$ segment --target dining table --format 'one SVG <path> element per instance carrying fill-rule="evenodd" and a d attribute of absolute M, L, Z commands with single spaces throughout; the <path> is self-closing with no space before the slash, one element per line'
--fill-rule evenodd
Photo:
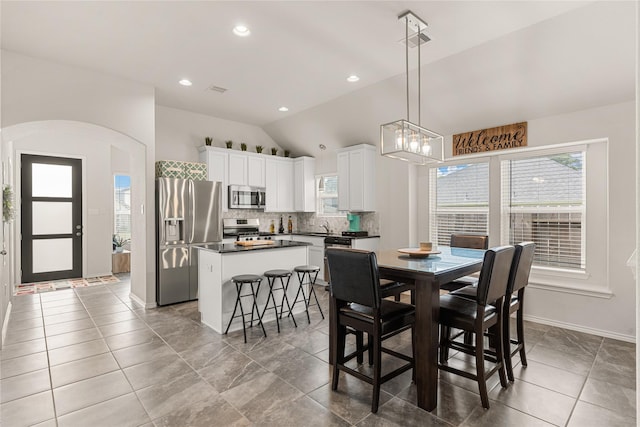
<path fill-rule="evenodd" d="M 416 336 L 415 349 L 415 380 L 417 392 L 417 406 L 431 412 L 437 405 L 438 371 L 438 327 L 440 286 L 444 284 L 479 271 L 482 266 L 485 251 L 481 250 L 443 246 L 438 246 L 427 256 L 420 254 L 409 255 L 397 250 L 381 250 L 376 252 L 380 278 L 405 283 L 415 283 L 414 293 L 416 314 L 415 332 Z M 334 331 L 330 325 L 330 334 Z"/>

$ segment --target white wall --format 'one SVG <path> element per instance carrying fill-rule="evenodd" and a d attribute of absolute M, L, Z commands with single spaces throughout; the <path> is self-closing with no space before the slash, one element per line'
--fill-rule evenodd
<path fill-rule="evenodd" d="M 155 245 L 153 208 L 154 204 L 155 118 L 154 91 L 153 87 L 84 69 L 60 64 L 7 51 L 2 51 L 2 140 L 14 140 L 14 153 L 25 150 L 53 154 L 85 157 L 87 162 L 86 197 L 86 239 L 87 275 L 110 271 L 111 209 L 111 146 L 127 152 L 131 159 L 132 187 L 136 189 L 133 203 L 132 222 L 134 233 L 132 244 L 132 293 L 144 304 L 155 304 Z"/>
<path fill-rule="evenodd" d="M 156 110 L 156 160 L 175 160 L 197 162 L 198 158 L 198 147 L 205 145 L 205 137 L 213 137 L 212 146 L 225 147 L 224 141 L 229 140 L 234 141 L 233 149 L 239 150 L 241 141 L 247 144 L 247 151 L 255 152 L 255 145 L 262 145 L 265 153 L 269 152 L 271 147 L 278 148 L 281 156 L 282 150 L 277 143 L 260 127 L 173 108 L 157 105 Z"/>

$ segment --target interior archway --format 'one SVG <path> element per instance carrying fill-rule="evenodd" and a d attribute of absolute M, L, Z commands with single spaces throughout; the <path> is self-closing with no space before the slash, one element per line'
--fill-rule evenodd
<path fill-rule="evenodd" d="M 15 188 L 15 194 L 20 194 L 20 155 L 24 153 L 83 158 L 83 220 L 84 226 L 83 247 L 83 275 L 87 277 L 111 273 L 111 241 L 113 226 L 113 196 L 112 191 L 113 171 L 123 171 L 123 164 L 113 165 L 114 160 L 122 162 L 124 153 L 128 160 L 127 170 L 131 177 L 131 225 L 132 229 L 131 250 L 131 296 L 146 306 L 146 301 L 155 301 L 155 295 L 150 295 L 148 283 L 153 281 L 154 267 L 148 265 L 149 250 L 153 252 L 154 238 L 147 230 L 147 220 L 154 208 L 146 209 L 148 184 L 146 163 L 147 147 L 139 141 L 129 136 L 105 127 L 83 122 L 60 120 L 49 120 L 16 124 L 2 129 L 2 138 L 5 149 L 3 163 L 7 163 L 9 183 Z M 11 252 L 10 261 L 12 268 L 11 284 L 17 283 L 21 264 L 19 241 L 20 219 L 19 204 L 16 203 L 16 216 L 10 227 Z"/>

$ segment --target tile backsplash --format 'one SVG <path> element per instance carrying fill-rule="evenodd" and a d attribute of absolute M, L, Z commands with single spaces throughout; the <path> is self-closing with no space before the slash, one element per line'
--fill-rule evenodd
<path fill-rule="evenodd" d="M 282 217 L 285 230 L 286 232 L 288 217 L 291 216 L 293 224 L 293 231 L 316 231 L 321 232 L 325 231 L 322 225 L 327 223 L 331 231 L 337 233 L 348 230 L 348 222 L 346 216 L 336 217 L 319 217 L 314 213 L 301 213 L 297 212 L 289 213 L 281 213 L 265 212 L 261 210 L 255 210 L 240 209 L 236 210 L 230 210 L 222 214 L 222 218 L 255 218 L 259 219 L 260 225 L 260 231 L 269 231 L 269 227 L 272 220 L 274 221 L 275 229 L 277 234 L 280 218 Z M 369 212 L 365 213 L 358 213 L 361 217 L 360 228 L 363 230 L 368 231 L 370 235 L 379 235 L 379 216 L 377 212 Z"/>

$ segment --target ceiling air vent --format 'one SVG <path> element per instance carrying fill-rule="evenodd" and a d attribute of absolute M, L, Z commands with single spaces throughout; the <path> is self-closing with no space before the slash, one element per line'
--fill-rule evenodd
<path fill-rule="evenodd" d="M 208 90 L 215 92 L 222 93 L 224 93 L 228 90 L 225 88 L 213 85 L 212 85 L 208 87 Z"/>
<path fill-rule="evenodd" d="M 428 43 L 431 39 L 424 33 L 419 33 L 419 36 L 417 32 L 412 35 L 409 35 L 408 40 L 404 38 L 398 41 L 402 44 L 403 44 L 407 43 L 410 48 L 414 48 L 418 46 L 418 43 L 423 44 Z"/>

